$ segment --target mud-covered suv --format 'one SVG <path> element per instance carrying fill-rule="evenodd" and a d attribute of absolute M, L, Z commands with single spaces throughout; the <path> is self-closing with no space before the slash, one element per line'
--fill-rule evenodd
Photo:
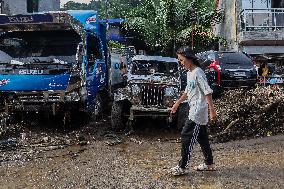
<path fill-rule="evenodd" d="M 114 99 L 111 114 L 111 123 L 113 128 L 119 130 L 124 129 L 127 124 L 132 125 L 137 117 L 161 117 L 166 119 L 169 124 L 177 123 L 177 127 L 182 127 L 185 115 L 184 116 L 183 106 L 177 111 L 177 115 L 171 115 L 170 110 L 175 101 L 179 98 L 180 94 L 181 81 L 180 80 L 179 65 L 177 59 L 167 57 L 155 56 L 135 55 L 128 65 L 124 77 L 124 86 L 115 90 L 113 95 Z"/>

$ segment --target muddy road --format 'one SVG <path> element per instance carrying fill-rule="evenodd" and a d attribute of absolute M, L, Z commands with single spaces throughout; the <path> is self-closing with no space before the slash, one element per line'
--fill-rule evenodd
<path fill-rule="evenodd" d="M 101 123 L 93 123 L 76 129 L 63 129 L 35 127 L 23 129 L 13 139 L 1 141 L 0 150 L 0 188 L 71 188 L 118 189 L 127 188 L 156 189 L 171 188 L 214 188 L 284 188 L 284 135 L 280 135 L 254 139 L 212 144 L 217 171 L 211 172 L 193 172 L 192 167 L 202 162 L 201 149 L 196 144 L 188 175 L 173 177 L 167 172 L 170 168 L 176 165 L 180 154 L 179 131 L 168 130 L 150 121 L 145 127 L 136 128 L 136 132 L 128 136 L 122 133 L 112 133 L 109 128 L 109 122 L 105 120 Z"/>
<path fill-rule="evenodd" d="M 192 167 L 202 163 L 202 157 L 200 149 L 196 144 L 188 174 L 180 177 L 174 177 L 169 174 L 169 169 L 177 164 L 180 157 L 180 136 L 178 130 L 166 128 L 166 123 L 157 120 L 143 119 L 137 122 L 133 134 L 127 136 L 124 132 L 116 133 L 110 129 L 110 117 L 106 116 L 102 120 L 84 125 L 79 124 L 69 128 L 64 128 L 51 120 L 47 122 L 38 119 L 34 116 L 25 116 L 27 123 L 13 124 L 6 128 L 0 127 L 0 188 L 71 188 L 116 189 L 169 189 L 194 188 L 198 189 L 247 188 L 262 188 L 266 189 L 277 188 L 284 188 L 284 89 L 277 87 L 259 88 L 248 90 L 239 89 L 225 92 L 222 98 L 215 100 L 215 104 L 218 114 L 218 120 L 215 124 L 211 124 L 208 128 L 217 170 L 213 172 L 193 172 Z"/>

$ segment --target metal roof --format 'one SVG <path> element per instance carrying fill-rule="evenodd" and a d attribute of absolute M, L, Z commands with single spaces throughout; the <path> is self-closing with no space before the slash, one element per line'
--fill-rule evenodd
<path fill-rule="evenodd" d="M 94 33 L 98 33 L 100 28 L 103 23 L 100 23 L 98 19 L 98 15 L 96 11 L 90 10 L 71 10 L 67 11 L 54 11 L 38 13 L 21 15 L 22 14 L 9 16 L 10 15 L 0 15 L 0 32 L 24 31 L 33 31 L 56 30 L 75 30 L 79 33 L 85 33 L 84 29 L 90 31 Z"/>
<path fill-rule="evenodd" d="M 156 56 L 139 55 L 134 56 L 132 59 L 134 61 L 142 60 L 149 61 L 156 61 L 171 62 L 177 62 L 179 61 L 175 58 L 168 57 Z"/>

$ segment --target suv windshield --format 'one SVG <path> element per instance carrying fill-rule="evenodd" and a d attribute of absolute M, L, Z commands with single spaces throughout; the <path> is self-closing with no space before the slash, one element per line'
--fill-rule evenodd
<path fill-rule="evenodd" d="M 133 63 L 132 74 L 137 75 L 146 75 L 157 74 L 174 75 L 178 70 L 178 64 L 175 62 L 171 62 L 153 61 L 148 61 L 141 60 L 137 61 L 134 61 Z"/>
<path fill-rule="evenodd" d="M 240 52 L 233 52 L 231 53 L 219 53 L 219 60 L 222 68 L 227 69 L 248 69 L 253 68 L 253 63 L 251 59 L 244 54 Z"/>
<path fill-rule="evenodd" d="M 79 35 L 75 32 L 71 30 L 67 31 L 67 30 L 57 31 L 22 31 L 24 32 L 19 31 L 3 33 L 0 37 L 0 50 L 8 55 L 14 59 L 20 58 L 23 59 L 30 57 L 51 57 L 49 56 L 58 57 L 75 57 L 78 45 L 81 40 Z"/>

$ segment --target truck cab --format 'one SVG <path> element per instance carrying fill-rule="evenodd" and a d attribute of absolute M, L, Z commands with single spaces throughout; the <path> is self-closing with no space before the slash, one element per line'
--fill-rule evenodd
<path fill-rule="evenodd" d="M 0 90 L 2 110 L 9 114 L 15 114 L 23 112 L 42 112 L 62 115 L 65 121 L 70 121 L 71 113 L 79 111 L 85 112 L 95 115 L 99 115 L 102 110 L 104 100 L 108 94 L 107 65 L 106 27 L 98 19 L 97 12 L 93 11 L 67 11 L 65 12 L 56 12 L 9 16 L 1 15 L 0 18 Z"/>

